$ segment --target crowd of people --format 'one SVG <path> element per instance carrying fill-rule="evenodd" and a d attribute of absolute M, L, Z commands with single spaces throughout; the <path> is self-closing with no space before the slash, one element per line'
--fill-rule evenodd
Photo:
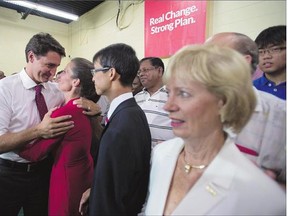
<path fill-rule="evenodd" d="M 135 50 L 129 45 L 122 43 L 112 44 L 96 52 L 92 61 L 80 57 L 72 58 L 63 70 L 57 72 L 57 68 L 66 54 L 63 46 L 48 33 L 38 33 L 31 38 L 25 48 L 26 65 L 21 71 L 10 76 L 0 75 L 0 215 L 18 215 L 21 209 L 24 215 L 204 215 L 286 215 L 286 26 L 274 26 L 263 30 L 254 41 L 246 35 L 235 32 L 224 32 L 213 35 L 202 44 L 184 46 L 170 58 L 166 69 L 161 58 L 155 56 L 138 59 Z M 262 75 L 253 80 L 255 72 L 260 69 Z"/>

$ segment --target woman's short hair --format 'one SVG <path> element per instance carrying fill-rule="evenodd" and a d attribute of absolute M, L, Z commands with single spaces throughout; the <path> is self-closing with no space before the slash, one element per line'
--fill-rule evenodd
<path fill-rule="evenodd" d="M 238 52 L 227 47 L 221 47 L 214 45 L 191 45 L 181 49 L 170 59 L 166 73 L 165 79 L 173 78 L 177 77 L 184 82 L 196 81 L 201 83 L 213 94 L 223 100 L 224 105 L 221 111 L 221 121 L 223 122 L 223 126 L 230 128 L 235 132 L 239 132 L 245 125 L 253 112 L 256 105 L 256 99 L 251 80 L 251 69 L 244 57 Z"/>

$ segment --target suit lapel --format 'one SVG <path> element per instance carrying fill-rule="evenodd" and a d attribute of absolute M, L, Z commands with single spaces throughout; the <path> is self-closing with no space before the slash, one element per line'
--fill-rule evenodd
<path fill-rule="evenodd" d="M 150 208 L 154 214 L 158 215 L 162 215 L 165 207 L 166 201 L 170 186 L 173 174 L 174 174 L 175 167 L 177 162 L 178 156 L 181 151 L 183 147 L 183 143 L 181 139 L 181 142 L 177 142 L 170 150 L 171 151 L 167 151 L 162 154 L 160 159 L 157 159 L 157 162 L 154 163 L 158 165 L 154 167 L 153 166 L 153 170 L 151 170 L 150 181 L 153 182 L 153 188 L 150 188 L 151 198 L 152 198 L 149 202 Z M 159 173 L 161 173 L 161 178 L 157 178 L 159 177 Z"/>
<path fill-rule="evenodd" d="M 109 119 L 108 123 L 105 126 L 103 130 L 101 138 L 103 136 L 110 124 L 113 120 L 113 119 L 117 114 L 117 113 L 123 109 L 124 109 L 129 106 L 132 106 L 137 105 L 137 104 L 134 98 L 129 98 L 131 99 L 128 99 L 119 104 L 117 108 L 114 111 Z"/>
<path fill-rule="evenodd" d="M 216 205 L 224 199 L 229 192 L 234 177 L 236 172 L 236 166 L 230 161 L 232 156 L 230 147 L 234 144 L 228 139 L 219 153 L 216 157 L 211 163 L 204 173 L 196 183 L 187 194 L 187 195 L 181 202 L 178 206 L 173 213 L 173 215 L 204 215 L 208 212 Z M 215 176 L 212 178 L 210 177 Z"/>

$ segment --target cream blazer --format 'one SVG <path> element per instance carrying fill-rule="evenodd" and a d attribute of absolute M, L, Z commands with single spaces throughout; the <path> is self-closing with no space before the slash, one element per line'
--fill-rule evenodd
<path fill-rule="evenodd" d="M 206 169 L 203 174 L 179 204 L 171 215 L 258 215 L 285 215 L 286 211 L 286 195 L 283 189 L 273 180 L 265 174 L 255 165 L 246 158 L 242 154 L 233 143 L 231 139 L 227 138 L 226 142 L 218 154 Z M 175 138 L 157 145 L 153 150 L 152 157 L 152 164 L 150 176 L 149 190 L 146 203 L 144 206 L 144 211 L 145 215 L 163 215 L 165 204 L 171 181 L 178 157 L 184 146 L 183 140 L 179 138 Z"/>

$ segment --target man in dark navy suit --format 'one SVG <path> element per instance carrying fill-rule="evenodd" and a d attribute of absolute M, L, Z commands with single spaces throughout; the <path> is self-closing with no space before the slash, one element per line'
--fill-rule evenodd
<path fill-rule="evenodd" d="M 85 209 L 84 207 L 88 202 L 89 194 L 89 215 L 136 215 L 140 212 L 145 200 L 148 186 L 150 166 L 151 138 L 150 132 L 146 117 L 143 111 L 137 104 L 132 94 L 132 83 L 139 69 L 139 61 L 133 48 L 125 44 L 113 44 L 101 50 L 94 55 L 93 61 L 95 69 L 92 70 L 95 87 L 98 95 L 104 95 L 109 99 L 110 107 L 107 115 L 108 119 L 101 138 L 98 156 L 96 164 L 92 188 L 87 190 L 83 195 L 80 205 L 80 211 L 83 215 Z"/>

